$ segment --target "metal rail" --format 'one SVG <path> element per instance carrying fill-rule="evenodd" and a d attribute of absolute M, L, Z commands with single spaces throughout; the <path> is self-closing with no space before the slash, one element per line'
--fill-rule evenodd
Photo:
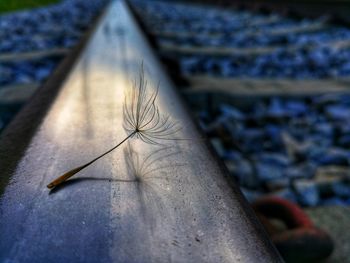
<path fill-rule="evenodd" d="M 282 261 L 248 204 L 224 168 L 201 137 L 173 86 L 167 77 L 130 13 L 125 1 L 113 1 L 110 5 L 73 69 L 57 90 L 52 80 L 39 90 L 24 111 L 7 128 L 0 140 L 1 189 L 3 193 L 0 202 L 0 262 L 239 262 L 278 262 Z M 45 185 L 62 173 L 91 159 L 122 140 L 126 135 L 123 129 L 123 116 L 124 92 L 132 88 L 131 80 L 137 78 L 141 61 L 143 61 L 149 89 L 155 90 L 160 80 L 160 86 L 157 102 L 161 113 L 169 113 L 183 128 L 176 136 L 188 140 L 171 140 L 150 166 L 155 165 L 154 169 L 148 170 L 148 176 L 140 174 L 139 180 L 133 180 L 126 152 L 120 148 L 101 159 L 59 188 L 49 191 Z M 143 157 L 159 151 L 159 147 L 133 139 L 130 146 Z M 56 93 L 58 97 L 54 99 L 49 96 Z"/>

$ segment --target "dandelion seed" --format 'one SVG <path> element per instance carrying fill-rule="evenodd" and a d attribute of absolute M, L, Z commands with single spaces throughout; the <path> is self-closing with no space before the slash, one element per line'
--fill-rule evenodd
<path fill-rule="evenodd" d="M 161 144 L 160 140 L 171 140 L 173 135 L 181 129 L 179 125 L 171 120 L 170 116 L 161 114 L 157 105 L 156 104 L 156 99 L 158 95 L 159 84 L 155 92 L 153 92 L 150 96 L 147 91 L 147 81 L 145 81 L 144 75 L 143 64 L 141 67 L 139 80 L 134 82 L 131 92 L 126 93 L 123 110 L 124 126 L 128 136 L 115 146 L 105 152 L 84 165 L 75 168 L 62 175 L 47 185 L 48 188 L 51 189 L 61 184 L 71 177 L 92 164 L 117 148 L 126 141 L 134 136 L 149 144 Z"/>
<path fill-rule="evenodd" d="M 144 77 L 144 72 L 142 68 L 141 70 L 138 84 L 135 80 L 134 87 L 125 97 L 125 101 L 123 110 L 124 118 L 124 129 L 129 133 L 135 133 L 136 137 L 147 143 L 154 144 L 161 144 L 161 140 L 172 140 L 174 134 L 178 132 L 181 128 L 176 122 L 173 122 L 169 115 L 161 114 L 158 107 L 155 102 L 159 91 L 159 84 L 156 90 L 150 95 L 147 94 L 147 86 L 148 84 Z"/>

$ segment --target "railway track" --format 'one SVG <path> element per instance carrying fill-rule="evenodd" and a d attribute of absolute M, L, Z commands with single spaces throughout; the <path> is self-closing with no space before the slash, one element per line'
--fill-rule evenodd
<path fill-rule="evenodd" d="M 87 40 L 80 45 L 80 52 L 71 53 L 60 67 L 36 93 L 27 105 L 1 135 L 0 165 L 1 170 L 0 261 L 41 262 L 131 262 L 214 262 L 218 260 L 222 262 L 278 262 L 282 261 L 238 188 L 202 138 L 175 89 L 135 21 L 124 1 L 113 1 L 104 12 Z M 152 138 L 145 142 L 136 138 L 111 153 L 62 185 L 50 191 L 45 186 L 60 174 L 85 162 L 121 141 L 127 135 L 123 130 L 123 108 L 129 105 L 122 95 L 134 87 L 130 80 L 139 79 L 142 62 L 150 93 L 158 91 L 156 103 L 160 114 L 169 115 L 183 128 L 163 147 L 147 143 L 159 139 L 160 135 L 145 134 L 141 139 Z M 144 169 L 136 169 L 142 157 L 148 165 Z"/>
<path fill-rule="evenodd" d="M 68 54 L 66 63 L 36 92 L 40 84 L 12 85 L 0 91 L 0 106 L 21 104 L 30 98 L 30 102 L 2 136 L 1 166 L 7 167 L 2 173 L 3 206 L 5 211 L 0 228 L 7 235 L 14 236 L 8 240 L 0 240 L 0 248 L 8 260 L 47 261 L 102 259 L 106 261 L 140 260 L 211 261 L 220 256 L 223 262 L 238 259 L 245 261 L 280 260 L 261 229 L 231 178 L 200 137 L 171 82 L 123 1 L 116 1 L 111 4 L 76 61 L 77 51 Z M 288 128 L 302 131 L 317 130 L 316 138 L 319 142 L 325 134 L 331 139 L 329 125 L 340 127 L 340 139 L 334 139 L 336 149 L 321 153 L 326 157 L 320 161 L 333 165 L 346 162 L 342 148 L 349 141 L 338 122 L 346 124 L 347 96 L 350 86 L 348 76 L 332 72 L 323 77 L 273 76 L 238 74 L 230 77 L 231 71 L 220 76 L 221 64 L 227 57 L 233 61 L 255 62 L 273 58 L 284 48 L 283 54 L 305 54 L 315 60 L 313 68 L 320 66 L 314 51 L 319 49 L 347 55 L 350 40 L 347 30 L 331 23 L 329 19 L 305 20 L 298 22 L 274 14 L 266 15 L 241 12 L 224 11 L 228 26 L 221 25 L 214 20 L 210 28 L 203 27 L 197 7 L 193 10 L 194 28 L 178 27 L 174 24 L 162 23 L 161 11 L 155 19 L 142 15 L 148 8 L 135 12 L 159 55 L 165 59 L 165 63 L 202 126 L 207 133 L 217 154 L 223 159 L 229 172 L 239 182 L 247 200 L 252 201 L 265 190 L 307 206 L 336 202 L 332 199 L 322 200 L 317 188 L 328 189 L 327 195 L 335 194 L 329 188 L 339 184 L 340 190 L 348 187 L 344 167 L 320 167 L 313 173 L 312 167 L 292 164 L 273 149 L 274 140 L 255 141 L 261 128 L 271 132 L 289 125 L 292 110 L 300 113 Z M 61 173 L 83 163 L 107 149 L 111 139 L 116 142 L 122 140 L 122 94 L 133 86 L 128 81 L 138 79 L 141 60 L 145 67 L 145 74 L 153 91 L 157 81 L 161 82 L 158 99 L 160 112 L 169 114 L 184 127 L 178 137 L 159 153 L 170 158 L 162 159 L 152 145 L 136 142 L 135 148 L 118 149 L 47 195 L 44 185 Z M 6 63 L 67 54 L 66 48 L 53 50 L 0 55 L 0 62 Z M 138 158 L 151 159 L 152 177 L 143 178 L 130 172 L 135 161 L 134 149 Z M 202 59 L 197 65 L 204 64 L 207 69 L 216 68 L 207 75 L 205 70 L 181 72 L 181 59 L 193 60 L 197 56 Z M 303 125 L 309 118 L 306 109 L 322 121 L 321 125 L 311 124 L 307 130 Z M 83 233 L 85 240 L 73 238 L 66 230 L 71 222 L 76 222 L 70 233 Z M 48 250 L 70 240 L 72 247 L 61 245 L 64 255 Z M 271 155 L 255 152 L 258 144 L 269 149 Z M 285 172 L 298 178 L 289 181 L 278 177 Z M 303 149 L 314 141 L 303 144 L 286 137 L 292 143 Z M 228 124 L 233 122 L 238 128 L 245 127 L 244 136 Z M 251 112 L 255 104 L 261 112 L 262 118 Z M 207 17 L 215 18 L 222 10 L 210 7 L 215 11 Z M 29 245 L 28 250 L 19 252 L 24 246 L 34 242 L 43 246 Z M 229 205 L 226 211 L 217 211 L 223 203 Z M 13 227 L 6 229 L 11 218 L 15 218 Z M 249 175 L 251 165 L 256 170 L 258 174 Z M 186 144 L 189 137 L 195 144 L 190 147 Z M 321 42 L 317 35 L 327 31 Z M 232 133 L 237 139 L 232 150 Z M 284 170 L 275 167 L 270 163 L 277 162 Z M 15 210 L 16 202 L 21 204 L 21 211 Z M 259 249 L 252 249 L 251 242 L 258 244 Z M 327 178 L 330 169 L 337 175 Z M 208 115 L 215 119 L 214 123 L 208 123 Z M 247 148 L 252 156 L 245 160 Z M 46 203 L 56 208 L 47 211 Z M 33 229 L 26 228 L 27 224 L 33 224 Z M 76 200 L 83 204 L 77 208 Z M 292 191 L 285 185 L 293 185 Z M 24 200 L 28 194 L 32 200 Z M 236 239 L 231 236 L 245 236 Z M 237 225 L 244 227 L 236 230 Z M 240 212 L 232 214 L 231 210 Z M 65 218 L 60 217 L 63 211 Z"/>

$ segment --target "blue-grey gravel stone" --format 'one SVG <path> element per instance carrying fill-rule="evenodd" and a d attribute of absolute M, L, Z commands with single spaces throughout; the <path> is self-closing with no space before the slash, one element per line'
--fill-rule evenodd
<path fill-rule="evenodd" d="M 346 48 L 340 49 L 322 45 L 327 42 L 350 40 L 350 29 L 344 26 L 328 24 L 323 28 L 302 32 L 287 32 L 276 34 L 271 33 L 272 30 L 287 29 L 291 27 L 312 25 L 312 23 L 322 23 L 325 19 L 313 20 L 300 20 L 274 15 L 264 15 L 252 12 L 245 12 L 237 10 L 210 9 L 203 7 L 186 4 L 179 4 L 163 2 L 133 0 L 134 5 L 147 27 L 151 30 L 170 32 L 178 32 L 178 35 L 166 36 L 158 36 L 157 41 L 161 44 L 200 47 L 229 47 L 242 48 L 275 47 L 275 52 L 255 56 L 249 55 L 235 55 L 223 57 L 212 55 L 186 55 L 177 57 L 183 75 L 204 74 L 226 77 L 281 78 L 326 78 L 350 75 L 350 49 Z M 288 46 L 298 46 L 293 50 L 288 50 Z M 193 32 L 197 34 L 183 34 L 183 32 Z M 257 23 L 257 21 L 265 21 L 265 23 Z"/>
<path fill-rule="evenodd" d="M 216 136 L 216 141 L 222 133 L 231 136 L 231 142 L 224 138 L 225 146 L 220 149 L 222 157 L 225 161 L 231 174 L 237 179 L 240 185 L 251 191 L 256 191 L 267 194 L 272 191 L 304 206 L 314 206 L 333 201 L 332 196 L 338 198 L 338 202 L 344 204 L 348 198 L 350 191 L 350 184 L 343 182 L 348 177 L 341 173 L 334 173 L 334 171 L 345 171 L 349 168 L 350 154 L 347 141 L 350 133 L 350 126 L 348 122 L 340 121 L 327 113 L 326 108 L 337 106 L 346 109 L 350 109 L 349 95 L 328 95 L 302 99 L 284 99 L 277 97 L 249 102 L 243 107 L 226 104 L 219 106 L 217 115 L 205 114 L 198 115 L 204 125 L 211 128 L 206 130 L 209 136 Z M 322 170 L 322 178 L 317 174 Z"/>

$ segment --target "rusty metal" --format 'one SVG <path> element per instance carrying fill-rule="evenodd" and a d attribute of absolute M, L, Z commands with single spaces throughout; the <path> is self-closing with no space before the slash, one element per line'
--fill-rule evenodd
<path fill-rule="evenodd" d="M 268 231 L 274 243 L 282 255 L 286 262 L 318 262 L 330 256 L 334 248 L 333 242 L 330 236 L 325 231 L 314 226 L 314 225 L 307 215 L 296 204 L 278 197 L 265 197 L 260 199 L 253 204 L 253 208 L 257 213 Z M 285 225 L 286 229 L 275 227 L 269 220 L 271 219 L 278 219 Z"/>
<path fill-rule="evenodd" d="M 5 262 L 238 262 L 282 262 L 281 258 L 238 188 L 195 127 L 182 102 L 129 11 L 124 1 L 113 1 L 102 18 L 83 52 L 68 75 L 57 75 L 45 85 L 3 134 L 0 140 L 1 187 L 3 191 L 0 202 L 0 261 Z M 169 114 L 182 126 L 182 130 L 159 153 L 158 146 L 133 139 L 125 149 L 118 149 L 105 156 L 63 184 L 50 191 L 45 186 L 64 172 L 77 166 L 104 152 L 127 136 L 123 128 L 123 114 L 124 92 L 132 87 L 131 81 L 138 77 L 139 68 L 143 60 L 149 87 L 153 92 L 160 83 L 157 102 L 160 112 Z M 139 154 L 148 164 L 145 172 L 128 158 L 130 152 Z M 155 156 L 155 160 L 148 163 Z"/>

